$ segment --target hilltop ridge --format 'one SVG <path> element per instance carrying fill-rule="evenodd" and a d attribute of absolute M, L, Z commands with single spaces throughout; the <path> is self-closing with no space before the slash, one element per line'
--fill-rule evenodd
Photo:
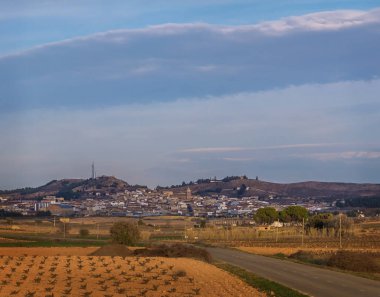
<path fill-rule="evenodd" d="M 134 188 L 137 186 L 131 186 L 126 182 L 113 176 L 101 176 L 94 179 L 69 179 L 53 180 L 42 186 L 34 188 L 29 188 L 17 189 L 9 191 L 2 191 L 12 198 L 32 199 L 50 195 L 55 195 L 69 199 L 74 198 L 80 198 L 83 194 L 92 192 L 105 193 L 114 193 Z"/>
<path fill-rule="evenodd" d="M 292 183 L 277 183 L 248 178 L 244 177 L 227 177 L 222 180 L 201 179 L 196 182 L 184 183 L 182 185 L 163 187 L 158 187 L 156 191 L 172 191 L 174 195 L 181 196 L 189 187 L 193 195 L 202 195 L 206 196 L 215 195 L 224 195 L 228 197 L 249 197 L 256 196 L 261 198 L 282 197 L 308 198 L 325 199 L 335 199 L 357 197 L 369 197 L 380 196 L 380 184 L 307 181 Z M 34 188 L 26 188 L 7 191 L 0 191 L 0 195 L 5 195 L 10 198 L 15 199 L 35 199 L 50 195 L 54 195 L 70 199 L 75 199 L 94 196 L 98 195 L 103 196 L 115 194 L 120 192 L 131 191 L 140 188 L 148 188 L 145 186 L 135 185 L 131 185 L 124 181 L 113 176 L 101 176 L 94 179 L 69 179 L 53 180 L 42 186 Z"/>
<path fill-rule="evenodd" d="M 174 193 L 183 192 L 189 187 L 193 194 L 220 194 L 228 196 L 239 196 L 243 197 L 252 196 L 267 198 L 271 196 L 280 197 L 290 196 L 302 198 L 329 198 L 366 197 L 376 196 L 380 195 L 380 184 L 358 183 L 324 182 L 312 181 L 308 181 L 292 183 L 277 183 L 245 178 L 240 178 L 227 181 L 216 181 L 210 180 L 206 182 L 198 183 L 192 183 L 171 188 Z"/>

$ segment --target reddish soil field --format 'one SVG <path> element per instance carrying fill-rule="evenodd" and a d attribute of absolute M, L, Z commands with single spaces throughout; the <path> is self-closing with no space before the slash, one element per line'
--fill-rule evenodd
<path fill-rule="evenodd" d="M 213 266 L 197 260 L 153 257 L 122 257 L 100 256 L 84 256 L 97 248 L 1 248 L 0 253 L 0 296 L 47 297 L 65 296 L 122 297 L 142 296 L 155 297 L 210 296 L 242 296 L 255 296 L 262 297 L 266 295 L 245 284 L 240 280 Z"/>

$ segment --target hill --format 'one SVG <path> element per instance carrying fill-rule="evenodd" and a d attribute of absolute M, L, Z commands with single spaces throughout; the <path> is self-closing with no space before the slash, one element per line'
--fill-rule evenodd
<path fill-rule="evenodd" d="M 2 193 L 7 195 L 9 198 L 18 199 L 22 198 L 25 199 L 34 199 L 50 195 L 54 195 L 68 199 L 79 198 L 95 192 L 102 194 L 108 193 L 112 194 L 114 193 L 132 189 L 136 187 L 130 185 L 124 181 L 112 176 L 102 176 L 95 179 L 71 179 L 53 180 L 42 186 L 34 188 L 26 188 L 9 191 L 3 191 Z"/>
<path fill-rule="evenodd" d="M 169 190 L 179 197 L 184 197 L 188 186 L 192 193 L 205 196 L 216 194 L 224 195 L 230 197 L 248 197 L 257 196 L 261 198 L 280 197 L 331 199 L 369 197 L 380 197 L 380 184 L 323 182 L 312 181 L 293 183 L 276 183 L 263 181 L 244 177 L 233 176 L 227 177 L 222 180 L 201 179 L 196 182 L 186 183 L 176 186 L 158 188 L 158 190 Z M 42 186 L 34 188 L 26 188 L 9 191 L 0 192 L 0 194 L 12 199 L 37 199 L 49 195 L 53 195 L 67 199 L 76 199 L 92 197 L 105 196 L 127 190 L 131 191 L 137 188 L 147 187 L 136 185 L 133 186 L 122 180 L 112 176 L 102 176 L 95 179 L 71 179 L 53 180 Z"/>
<path fill-rule="evenodd" d="M 208 194 L 221 194 L 232 197 L 242 196 L 240 197 L 258 196 L 263 198 L 267 198 L 271 196 L 278 197 L 320 198 L 331 198 L 335 199 L 351 197 L 368 197 L 380 195 L 380 184 L 368 184 L 324 182 L 311 181 L 285 184 L 262 181 L 254 179 L 239 178 L 227 181 L 211 181 L 200 183 L 191 184 L 170 188 L 176 193 L 184 193 L 189 186 L 193 194 L 207 195 Z"/>

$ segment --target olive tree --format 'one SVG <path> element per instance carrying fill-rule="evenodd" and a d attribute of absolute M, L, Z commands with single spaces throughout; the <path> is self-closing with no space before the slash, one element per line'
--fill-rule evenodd
<path fill-rule="evenodd" d="M 137 224 L 136 224 L 132 222 L 116 222 L 118 223 L 114 223 L 110 230 L 111 237 L 113 242 L 126 245 L 130 245 L 132 246 L 136 244 L 136 243 L 140 238 L 140 232 L 138 228 Z"/>
<path fill-rule="evenodd" d="M 307 209 L 301 206 L 290 206 L 286 208 L 279 213 L 279 217 L 282 222 L 302 222 L 302 220 L 307 218 L 308 217 L 308 213 Z"/>
<path fill-rule="evenodd" d="M 278 214 L 275 208 L 271 207 L 265 207 L 257 210 L 256 214 L 254 216 L 255 221 L 260 224 L 270 224 L 274 222 L 274 221 L 278 219 Z"/>

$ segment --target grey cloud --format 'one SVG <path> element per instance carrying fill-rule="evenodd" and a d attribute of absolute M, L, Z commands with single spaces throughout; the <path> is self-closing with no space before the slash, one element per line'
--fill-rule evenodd
<path fill-rule="evenodd" d="M 344 152 L 339 152 L 319 153 L 315 153 L 303 155 L 296 155 L 296 157 L 306 158 L 310 158 L 323 161 L 328 161 L 342 159 L 380 159 L 380 152 L 378 151 L 342 151 Z"/>

